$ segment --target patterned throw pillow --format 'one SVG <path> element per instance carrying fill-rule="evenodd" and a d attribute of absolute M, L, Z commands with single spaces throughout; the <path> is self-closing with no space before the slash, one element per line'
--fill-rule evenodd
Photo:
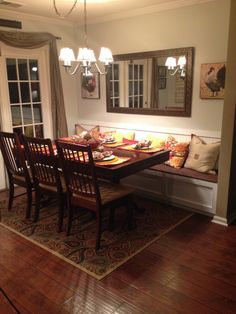
<path fill-rule="evenodd" d="M 193 134 L 192 133 L 189 154 L 184 166 L 184 167 L 192 169 L 201 172 L 208 173 L 206 172 L 211 172 L 215 169 L 216 165 L 216 163 L 219 157 L 220 147 L 220 142 L 218 142 L 207 144 L 199 137 Z"/>
<path fill-rule="evenodd" d="M 185 161 L 188 155 L 189 143 L 185 142 L 178 142 L 173 136 L 169 135 L 166 141 L 165 146 L 166 149 L 170 149 L 170 153 L 169 160 L 165 163 L 168 165 L 175 168 L 179 168 L 183 167 Z"/>
<path fill-rule="evenodd" d="M 79 124 L 75 124 L 75 134 L 83 138 L 87 134 L 91 135 L 92 138 L 99 139 L 100 133 L 100 127 L 98 125 L 90 129 L 87 129 L 82 126 Z"/>

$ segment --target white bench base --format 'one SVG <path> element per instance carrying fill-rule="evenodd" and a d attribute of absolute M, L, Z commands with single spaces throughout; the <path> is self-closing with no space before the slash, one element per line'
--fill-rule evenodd
<path fill-rule="evenodd" d="M 134 189 L 137 193 L 157 199 L 170 204 L 184 207 L 206 215 L 214 216 L 216 209 L 217 183 L 210 182 L 197 179 L 150 170 L 145 170 L 136 174 L 123 179 L 122 178 L 122 183 Z"/>

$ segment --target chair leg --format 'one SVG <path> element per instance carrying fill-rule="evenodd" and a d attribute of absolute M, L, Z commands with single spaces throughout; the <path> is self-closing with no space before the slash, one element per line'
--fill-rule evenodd
<path fill-rule="evenodd" d="M 115 208 L 110 208 L 109 223 L 109 229 L 111 232 L 114 228 L 114 220 Z"/>
<path fill-rule="evenodd" d="M 12 208 L 13 201 L 14 197 L 14 184 L 10 179 L 9 182 L 9 197 L 8 208 L 9 212 Z"/>
<path fill-rule="evenodd" d="M 97 229 L 96 242 L 95 249 L 98 250 L 100 249 L 101 232 L 101 225 L 102 219 L 101 214 L 99 211 L 97 214 Z"/>
<path fill-rule="evenodd" d="M 63 225 L 64 209 L 64 199 L 63 195 L 59 197 L 59 211 L 58 215 L 59 213 L 58 220 L 58 232 L 61 232 L 62 230 Z"/>
<path fill-rule="evenodd" d="M 67 235 L 69 235 L 71 230 L 72 223 L 73 217 L 73 206 L 68 202 L 67 201 L 68 206 L 67 204 L 68 210 L 68 218 L 67 231 Z"/>
<path fill-rule="evenodd" d="M 32 189 L 28 187 L 27 188 L 27 204 L 26 215 L 26 219 L 30 218 L 31 214 L 32 200 Z"/>
<path fill-rule="evenodd" d="M 35 211 L 34 218 L 34 222 L 37 222 L 39 218 L 40 204 L 40 192 L 36 187 L 35 192 Z"/>
<path fill-rule="evenodd" d="M 135 222 L 133 220 L 133 213 L 136 206 L 135 202 L 133 201 L 132 197 L 130 197 L 126 205 L 127 212 L 128 228 L 130 231 L 134 226 L 135 228 Z"/>

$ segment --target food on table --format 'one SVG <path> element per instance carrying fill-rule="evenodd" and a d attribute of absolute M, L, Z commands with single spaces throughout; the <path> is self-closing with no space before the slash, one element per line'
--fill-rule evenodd
<path fill-rule="evenodd" d="M 152 143 L 152 141 L 150 140 L 142 140 L 140 141 L 136 144 L 134 146 L 135 149 L 141 149 L 150 148 L 150 147 Z"/>

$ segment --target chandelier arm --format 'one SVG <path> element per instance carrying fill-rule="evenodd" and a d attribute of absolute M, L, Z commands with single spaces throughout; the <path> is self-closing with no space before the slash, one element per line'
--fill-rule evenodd
<path fill-rule="evenodd" d="M 73 10 L 75 7 L 78 1 L 79 0 L 74 0 L 74 3 L 69 11 L 64 15 L 61 14 L 57 8 L 56 4 L 56 0 L 53 0 L 54 9 L 57 15 L 62 18 L 66 18 Z"/>
<path fill-rule="evenodd" d="M 64 66 L 65 68 L 66 73 L 72 76 L 73 75 L 76 73 L 80 66 L 82 66 L 82 64 L 80 61 L 74 68 L 73 70 L 71 66 Z"/>
<path fill-rule="evenodd" d="M 175 75 L 180 68 L 179 65 L 178 65 L 173 73 L 170 72 L 171 77 L 172 76 Z"/>
<path fill-rule="evenodd" d="M 103 75 L 107 74 L 106 67 L 107 66 L 103 66 L 105 67 L 105 71 L 103 72 L 102 72 L 97 63 L 96 61 L 94 64 L 96 68 L 101 75 Z"/>

